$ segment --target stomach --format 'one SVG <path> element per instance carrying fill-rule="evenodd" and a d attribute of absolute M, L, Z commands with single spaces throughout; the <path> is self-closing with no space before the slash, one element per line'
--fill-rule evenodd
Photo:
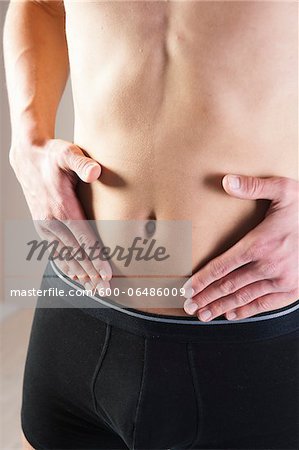
<path fill-rule="evenodd" d="M 114 275 L 111 286 L 138 287 L 180 287 L 189 276 L 236 243 L 263 219 L 269 205 L 267 200 L 242 200 L 229 195 L 222 189 L 221 180 L 224 175 L 230 173 L 265 177 L 278 175 L 297 179 L 297 69 L 294 7 L 284 10 L 285 17 L 283 21 L 272 6 L 271 26 L 266 24 L 264 8 L 255 8 L 249 18 L 241 7 L 237 6 L 238 21 L 230 21 L 230 10 L 226 10 L 227 18 L 222 20 L 221 4 L 217 15 L 200 1 L 181 11 L 179 2 L 170 8 L 168 22 L 156 20 L 162 15 L 153 13 L 152 22 L 141 15 L 120 33 L 110 33 L 105 21 L 110 17 L 97 5 L 99 17 L 103 22 L 103 36 L 85 20 L 93 40 L 78 42 L 76 27 L 72 28 L 74 18 L 70 11 L 67 28 L 75 112 L 74 142 L 103 166 L 100 178 L 92 184 L 78 183 L 78 195 L 88 219 L 94 220 L 104 246 L 128 248 L 134 236 L 165 248 L 170 257 L 163 262 L 156 258 L 137 261 L 137 249 L 128 267 L 119 257 L 111 262 Z M 183 296 L 146 296 L 124 295 L 118 301 L 142 310 L 183 315 Z M 125 18 L 128 11 L 117 8 L 111 10 L 111 16 L 118 24 L 126 24 L 125 20 L 117 21 L 118 14 Z M 206 29 L 202 8 L 209 14 Z M 215 28 L 209 25 L 213 17 Z"/>
<path fill-rule="evenodd" d="M 102 243 L 110 248 L 121 247 L 127 249 L 136 237 L 156 242 L 156 246 L 164 247 L 170 256 L 166 262 L 156 259 L 137 261 L 133 258 L 125 268 L 124 260 L 111 259 L 113 274 L 112 286 L 125 294 L 111 297 L 119 303 L 145 311 L 175 315 L 185 315 L 183 308 L 184 296 L 169 294 L 162 289 L 175 288 L 180 289 L 189 276 L 215 257 L 234 245 L 263 219 L 269 205 L 267 200 L 246 200 L 233 197 L 227 194 L 222 187 L 221 181 L 223 176 L 228 173 L 267 177 L 276 175 L 296 178 L 294 155 L 292 148 L 286 149 L 282 158 L 280 145 L 266 145 L 256 140 L 256 134 L 244 133 L 241 137 L 239 127 L 234 138 L 223 133 L 223 126 L 207 131 L 208 136 L 203 134 L 199 137 L 190 123 L 178 130 L 171 121 L 162 119 L 153 137 L 142 132 L 125 135 L 116 128 L 113 133 L 85 129 L 83 133 L 76 132 L 75 143 L 102 165 L 101 177 L 93 184 L 79 183 L 78 195 L 88 219 L 94 220 Z M 153 295 L 139 295 L 144 288 L 153 288 Z"/>

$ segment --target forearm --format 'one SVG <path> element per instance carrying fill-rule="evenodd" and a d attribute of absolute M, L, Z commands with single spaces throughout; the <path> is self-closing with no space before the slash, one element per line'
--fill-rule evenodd
<path fill-rule="evenodd" d="M 54 137 L 56 112 L 68 77 L 68 56 L 64 25 L 64 13 L 62 2 L 12 1 L 9 7 L 4 30 L 4 53 L 7 85 L 10 108 L 12 131 L 12 143 L 27 141 L 38 143 Z"/>

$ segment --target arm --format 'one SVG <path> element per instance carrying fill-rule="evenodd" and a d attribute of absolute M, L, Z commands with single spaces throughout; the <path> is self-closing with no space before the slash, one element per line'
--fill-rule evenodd
<path fill-rule="evenodd" d="M 80 148 L 72 143 L 54 138 L 56 112 L 68 77 L 68 55 L 64 24 L 64 12 L 63 1 L 11 1 L 7 14 L 4 32 L 4 54 L 12 127 L 12 139 L 10 153 L 11 164 L 21 185 L 38 232 L 48 242 L 59 242 L 58 253 L 66 246 L 72 247 L 75 257 L 68 261 L 57 260 L 61 270 L 74 279 L 78 278 L 82 284 L 88 283 L 88 288 L 97 286 L 102 287 L 103 282 L 111 277 L 111 270 L 108 262 L 97 259 L 92 262 L 86 257 L 82 259 L 77 249 L 84 244 L 87 248 L 93 245 L 96 238 L 87 222 L 80 204 L 75 194 L 75 188 L 79 178 L 86 182 L 96 181 L 102 169 L 96 161 L 86 157 Z"/>
<path fill-rule="evenodd" d="M 9 6 L 4 29 L 4 51 L 8 93 L 11 113 L 12 135 L 12 141 L 13 145 L 19 142 L 25 142 L 41 143 L 48 139 L 54 138 L 55 119 L 57 110 L 68 76 L 68 56 L 64 25 L 65 16 L 63 2 L 59 1 L 12 1 Z"/>

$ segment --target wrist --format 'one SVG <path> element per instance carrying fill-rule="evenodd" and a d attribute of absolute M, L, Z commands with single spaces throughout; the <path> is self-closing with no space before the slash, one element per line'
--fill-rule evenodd
<path fill-rule="evenodd" d="M 16 120 L 12 122 L 11 149 L 18 149 L 21 145 L 21 147 L 32 146 L 39 146 L 41 147 L 45 145 L 47 141 L 54 138 L 54 126 L 50 127 L 45 125 L 39 120 L 35 118 L 31 115 L 23 114 L 21 120 Z"/>
<path fill-rule="evenodd" d="M 16 152 L 20 149 L 23 149 L 27 147 L 41 147 L 45 146 L 48 141 L 53 138 L 50 134 L 42 133 L 37 130 L 26 130 L 28 129 L 22 130 L 18 129 L 18 131 L 12 133 L 11 142 L 11 147 L 10 152 Z"/>
<path fill-rule="evenodd" d="M 21 130 L 19 129 L 17 133 L 12 134 L 10 150 L 9 151 L 9 159 L 11 167 L 16 170 L 19 165 L 20 161 L 24 161 L 24 158 L 30 159 L 32 154 L 34 158 L 34 151 L 39 149 L 41 150 L 45 147 L 47 143 L 51 138 L 47 136 L 43 133 L 39 133 L 26 130 Z"/>

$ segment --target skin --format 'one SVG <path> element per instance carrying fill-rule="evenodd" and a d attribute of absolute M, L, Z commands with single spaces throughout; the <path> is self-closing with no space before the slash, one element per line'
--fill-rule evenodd
<path fill-rule="evenodd" d="M 18 1 L 11 3 L 6 21 L 4 37 L 5 60 L 12 124 L 11 164 L 21 184 L 32 215 L 42 236 L 59 236 L 63 244 L 92 243 L 98 236 L 84 219 L 138 221 L 142 224 L 148 220 L 192 221 L 192 245 L 191 266 L 193 277 L 187 282 L 188 298 L 185 304 L 186 313 L 196 314 L 202 321 L 234 312 L 241 318 L 289 305 L 298 298 L 298 247 L 297 101 L 297 5 L 289 2 L 131 2 Z M 55 115 L 69 72 L 67 49 L 69 54 L 75 109 L 74 143 L 56 139 L 54 132 Z M 111 265 L 74 261 L 60 265 L 65 274 L 83 283 L 101 287 L 113 282 Z M 170 307 L 169 298 L 158 297 L 159 307 L 150 307 L 134 297 L 130 306 L 153 312 L 183 315 L 183 298 L 176 307 Z M 241 189 L 232 191 L 225 174 L 241 174 Z M 113 237 L 105 229 L 100 238 L 107 245 L 114 245 Z M 154 238 L 167 240 L 157 227 Z M 158 286 L 169 286 L 169 280 L 161 278 Z M 122 274 L 122 268 L 115 265 L 113 271 Z M 136 224 L 135 232 L 147 236 Z M 202 316 L 209 309 L 212 315 L 209 319 Z M 182 279 L 189 275 L 182 269 Z M 185 239 L 183 232 L 177 242 Z M 63 23 L 67 18 L 65 35 Z"/>
<path fill-rule="evenodd" d="M 296 200 L 292 182 L 298 183 L 297 162 L 296 85 L 297 6 L 293 3 L 267 2 L 63 2 L 12 2 L 6 23 L 5 38 L 5 54 L 12 120 L 11 162 L 23 189 L 33 217 L 37 221 L 41 235 L 52 238 L 58 235 L 62 245 L 93 241 L 97 236 L 84 219 L 118 220 L 123 224 L 130 220 L 139 220 L 133 231 L 146 238 L 146 232 L 138 226 L 147 220 L 168 221 L 186 220 L 192 222 L 192 252 L 189 256 L 193 279 L 200 280 L 219 256 L 241 241 L 239 252 L 248 245 L 243 239 L 254 229 L 262 242 L 270 234 L 265 217 L 271 202 L 270 196 L 240 198 L 225 191 L 221 183 L 226 173 L 248 175 L 255 179 L 288 180 L 281 195 L 291 191 L 294 205 Z M 96 263 L 73 261 L 62 265 L 62 270 L 71 277 L 94 287 L 108 281 L 117 286 L 119 279 L 110 275 L 127 276 L 120 264 L 100 266 Z M 54 127 L 56 112 L 68 74 L 68 50 L 75 109 L 74 144 L 54 138 Z M 130 299 L 131 306 L 145 311 L 184 315 L 182 296 L 174 308 L 168 297 L 158 297 L 156 305 L 149 305 L 137 298 Z M 277 259 L 284 259 L 284 266 L 294 262 L 297 222 L 293 217 L 284 255 L 278 249 Z M 177 286 L 189 277 L 186 267 L 178 267 L 181 276 L 174 280 L 161 277 L 152 286 Z M 109 230 L 98 230 L 104 244 L 113 247 L 125 234 L 121 227 L 115 238 Z M 290 301 L 295 301 L 294 287 L 297 280 L 293 275 L 282 291 Z M 157 226 L 154 237 L 171 246 L 176 237 L 166 238 Z M 138 287 L 141 281 L 127 277 L 127 285 Z M 270 304 L 271 310 L 285 305 L 286 299 Z M 182 232 L 179 239 L 184 243 L 190 235 Z M 280 217 L 275 214 L 276 228 L 280 228 Z M 194 300 L 199 301 L 199 286 L 194 286 L 198 297 Z M 203 282 L 213 284 L 215 276 Z M 269 245 L 268 259 L 274 258 Z M 282 277 L 281 268 L 274 278 Z M 245 270 L 254 271 L 253 264 Z M 218 291 L 219 301 L 224 293 Z M 66 34 L 63 25 L 66 16 Z"/>
<path fill-rule="evenodd" d="M 159 222 L 185 220 L 192 224 L 192 253 L 186 255 L 191 267 L 175 267 L 180 276 L 170 278 L 159 276 L 159 266 L 156 270 L 157 278 L 146 282 L 155 287 L 181 286 L 192 270 L 197 305 L 201 310 L 213 301 L 213 317 L 228 310 L 222 306 L 224 290 L 213 288 L 218 275 L 207 277 L 220 256 L 238 243 L 239 259 L 248 246 L 253 228 L 258 242 L 270 238 L 271 224 L 265 220 L 273 195 L 238 197 L 222 187 L 223 177 L 228 173 L 254 177 L 252 184 L 268 178 L 274 184 L 282 178 L 282 196 L 291 191 L 295 206 L 297 181 L 296 66 L 297 25 L 296 4 L 273 2 L 63 2 L 12 2 L 7 18 L 5 33 L 5 56 L 12 121 L 11 163 L 22 186 L 33 218 L 41 235 L 49 240 L 58 237 L 61 245 L 91 244 L 98 236 L 84 218 L 97 220 L 99 234 L 104 245 L 129 244 L 129 231 L 146 238 L 144 223 L 149 219 Z M 87 287 L 123 286 L 137 288 L 144 282 L 129 275 L 140 270 L 132 264 L 128 275 L 119 263 L 91 261 L 61 262 L 61 270 Z M 293 213 L 284 255 L 272 253 L 270 244 L 266 257 L 277 269 L 273 275 L 265 274 L 271 280 L 283 279 L 283 284 L 273 282 L 267 293 L 282 292 L 284 297 L 260 303 L 273 310 L 297 299 L 294 286 L 298 280 L 293 274 L 286 282 L 284 275 L 287 266 L 295 268 L 294 256 L 297 222 Z M 68 75 L 68 51 L 75 110 L 74 144 L 54 138 L 55 113 Z M 151 302 L 135 297 L 122 299 L 122 303 L 147 311 L 179 315 L 192 312 L 181 296 L 172 303 L 169 297 L 154 297 Z M 157 227 L 153 237 L 169 248 L 180 241 L 183 253 L 190 233 L 180 232 L 180 238 Z M 250 304 L 253 299 L 248 289 L 258 277 L 256 265 L 250 264 L 243 271 L 249 271 L 246 298 Z M 116 235 L 98 225 L 106 220 L 118 220 L 120 224 Z M 237 293 L 229 306 L 233 311 L 243 297 Z M 282 214 L 271 214 L 279 230 Z M 264 289 L 255 291 L 256 299 L 267 294 Z M 232 271 L 231 265 L 221 272 L 226 275 Z M 245 181 L 249 195 L 252 190 L 249 181 Z M 284 261 L 283 265 L 276 264 L 274 258 Z M 17 84 L 21 86 L 17 93 L 12 87 Z"/>
<path fill-rule="evenodd" d="M 184 304 L 185 310 L 190 314 L 196 314 L 199 319 L 206 322 L 224 314 L 228 320 L 244 319 L 253 315 L 270 311 L 292 304 L 299 297 L 298 278 L 298 244 L 299 240 L 298 227 L 292 224 L 298 224 L 298 183 L 293 180 L 276 177 L 265 179 L 240 177 L 240 186 L 236 189 L 231 189 L 225 177 L 224 182 L 225 188 L 228 192 L 241 198 L 270 199 L 271 203 L 264 220 L 252 231 L 226 252 L 213 260 L 191 278 L 186 284 L 185 289 L 191 291 L 190 297 Z"/>
<path fill-rule="evenodd" d="M 139 2 L 129 5 L 133 22 L 128 22 L 128 3 L 112 6 L 91 4 L 87 7 L 66 2 L 67 28 L 73 84 L 78 118 L 75 131 L 75 141 L 102 165 L 102 178 L 91 186 L 80 185 L 79 194 L 88 216 L 103 219 L 145 219 L 153 215 L 157 220 L 192 219 L 192 267 L 193 273 L 233 245 L 262 219 L 268 207 L 268 201 L 241 201 L 227 195 L 221 185 L 221 177 L 228 172 L 262 176 L 277 175 L 296 178 L 296 127 L 294 122 L 296 106 L 291 94 L 295 89 L 294 47 L 290 46 L 296 26 L 291 16 L 295 10 L 294 5 L 266 4 L 220 4 L 180 2 L 167 4 L 156 2 L 150 6 Z M 94 83 L 90 78 L 81 90 L 85 70 L 89 76 L 97 61 L 102 68 L 101 77 L 95 72 Z M 286 162 L 281 159 L 281 148 L 288 148 Z M 80 30 L 88 29 L 90 33 L 75 34 L 80 19 Z M 286 88 L 281 97 L 277 90 L 277 84 Z M 88 41 L 92 38 L 97 44 L 90 48 Z M 102 234 L 105 242 L 110 242 L 111 236 Z M 117 174 L 122 183 L 114 180 L 112 174 Z M 107 47 L 111 56 L 107 65 Z M 120 51 L 119 35 L 123 39 Z M 93 92 L 99 92 L 100 102 Z M 111 124 L 117 123 L 117 133 Z M 134 306 L 141 307 L 138 300 Z M 115 35 L 115 26 L 120 31 Z"/>
<path fill-rule="evenodd" d="M 24 450 L 34 450 L 34 449 L 30 444 L 25 437 L 23 433 L 21 435 L 22 445 Z"/>

